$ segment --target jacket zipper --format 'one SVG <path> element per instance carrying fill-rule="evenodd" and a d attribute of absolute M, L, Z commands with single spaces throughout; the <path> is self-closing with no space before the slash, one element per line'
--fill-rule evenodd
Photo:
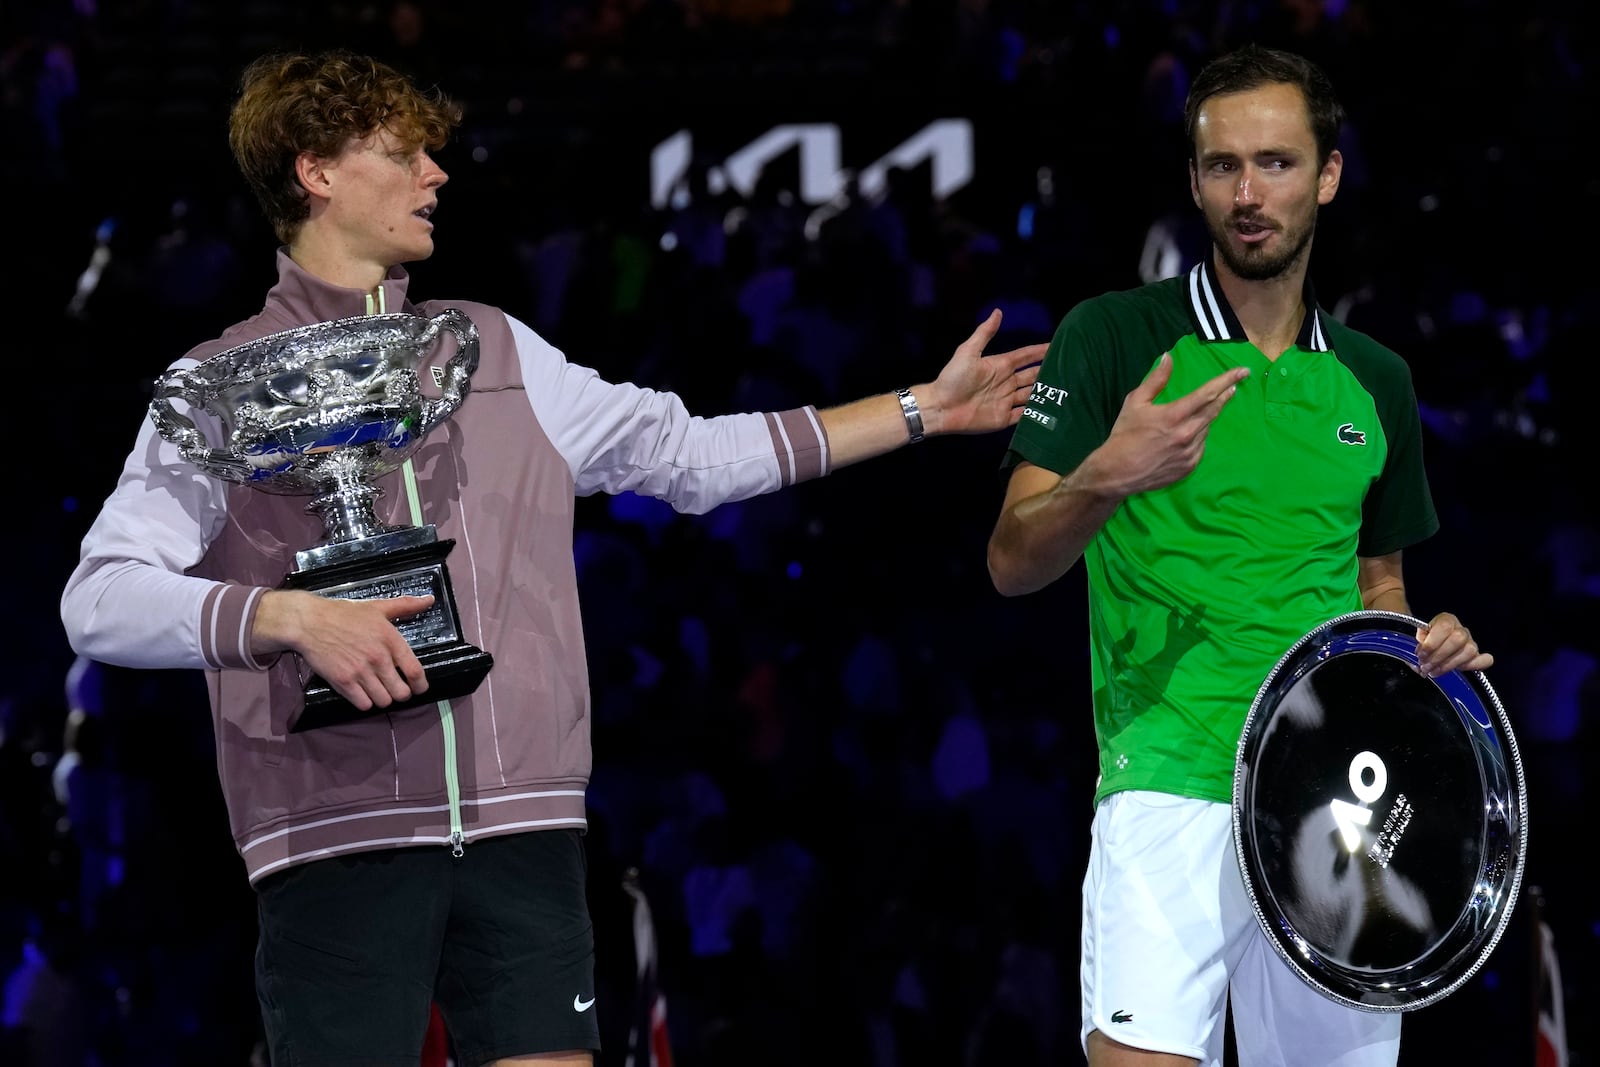
<path fill-rule="evenodd" d="M 460 858 L 464 851 L 465 836 L 461 820 L 459 779 L 456 752 L 456 738 L 453 719 L 453 710 L 448 699 L 437 703 L 440 716 L 444 744 L 445 774 L 451 829 L 449 840 L 453 857 Z"/>
<path fill-rule="evenodd" d="M 442 731 L 445 780 L 450 823 L 449 843 L 453 857 L 460 858 L 464 853 L 465 835 L 461 815 L 460 790 L 453 711 L 448 699 L 436 702 Z M 412 522 L 418 526 L 424 525 L 419 494 L 412 462 L 408 457 L 402 468 Z M 376 291 L 376 301 L 372 293 L 366 294 L 366 314 L 386 314 L 386 296 L 381 283 Z"/>

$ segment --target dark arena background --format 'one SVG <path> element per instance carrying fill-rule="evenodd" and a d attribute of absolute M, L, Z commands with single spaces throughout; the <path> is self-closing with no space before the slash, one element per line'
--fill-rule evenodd
<path fill-rule="evenodd" d="M 9 206 L 7 452 L 20 479 L 3 558 L 11 581 L 0 688 L 0 1063 L 30 1067 L 264 1067 L 252 983 L 253 903 L 222 812 L 199 676 L 75 665 L 56 608 L 80 540 L 132 442 L 156 375 L 192 345 L 256 310 L 273 279 L 274 242 L 226 154 L 225 116 L 242 64 L 267 49 L 349 46 L 374 52 L 461 101 L 467 119 L 447 148 L 434 258 L 413 266 L 413 295 L 494 301 L 604 376 L 678 391 L 701 414 L 831 403 L 928 379 L 991 307 L 1006 313 L 994 351 L 1045 339 L 1075 300 L 1187 269 L 1205 242 L 1187 192 L 1180 114 L 1188 79 L 1217 50 L 1250 39 L 1300 50 L 1326 65 L 1350 112 L 1342 192 L 1322 216 L 1311 269 L 1321 305 L 1407 356 L 1425 416 L 1426 456 L 1443 530 L 1405 556 L 1414 609 L 1456 611 L 1486 649 L 1527 770 L 1530 838 L 1521 895 L 1497 949 L 1456 993 L 1407 1016 L 1402 1064 L 1527 1065 L 1594 1064 L 1600 899 L 1591 880 L 1600 599 L 1593 422 L 1596 285 L 1596 44 L 1580 0 L 1503 3 L 740 0 L 293 2 L 289 0 L 6 0 L 0 8 L 0 165 Z M 1002 599 L 988 582 L 983 549 L 1000 504 L 1002 435 L 937 439 L 799 488 L 692 519 L 631 496 L 580 500 L 577 548 L 594 690 L 589 855 L 607 1066 L 650 1062 L 628 1048 L 638 988 L 630 869 L 648 899 L 676 1066 L 838 1064 L 883 1067 L 1077 1064 L 1079 898 L 1095 770 L 1082 574 L 1026 598 Z"/>

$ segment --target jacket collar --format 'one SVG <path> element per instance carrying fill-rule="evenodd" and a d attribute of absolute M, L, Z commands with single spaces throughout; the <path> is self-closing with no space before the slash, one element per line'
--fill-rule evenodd
<path fill-rule="evenodd" d="M 1248 340 L 1246 333 L 1229 303 L 1217 279 L 1213 262 L 1214 250 L 1189 271 L 1186 281 L 1190 313 L 1196 327 L 1196 334 L 1205 342 L 1242 341 Z M 1322 352 L 1330 350 L 1310 279 L 1308 273 L 1303 290 L 1303 303 L 1307 309 L 1295 343 L 1303 349 Z"/>
<path fill-rule="evenodd" d="M 390 269 L 374 295 L 364 290 L 336 286 L 310 273 L 293 261 L 286 247 L 280 246 L 277 252 L 278 281 L 266 296 L 267 310 L 286 314 L 298 323 L 320 322 L 382 312 L 393 313 L 410 310 L 407 300 L 409 275 L 402 266 L 396 265 Z"/>

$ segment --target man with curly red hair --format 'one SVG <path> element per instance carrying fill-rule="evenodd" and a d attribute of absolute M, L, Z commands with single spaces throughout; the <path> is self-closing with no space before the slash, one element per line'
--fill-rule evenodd
<path fill-rule="evenodd" d="M 280 241 L 277 279 L 261 311 L 173 364 L 183 367 L 277 332 L 366 313 L 464 311 L 479 332 L 479 360 L 469 395 L 403 469 L 379 478 L 381 522 L 431 525 L 456 544 L 449 565 L 464 638 L 494 654 L 494 668 L 471 695 L 397 711 L 429 688 L 427 676 L 395 623 L 430 607 L 428 595 L 348 601 L 280 587 L 298 549 L 319 539 L 321 522 L 299 500 L 208 477 L 147 423 L 86 539 L 61 603 L 68 636 L 81 655 L 126 666 L 204 668 L 208 675 L 221 781 L 233 835 L 258 899 L 257 988 L 273 1067 L 346 1064 L 416 1067 L 436 1002 L 463 1064 L 590 1064 L 598 1042 L 593 933 L 585 899 L 585 792 L 590 773 L 589 690 L 573 548 L 575 497 L 601 492 L 649 494 L 689 514 L 801 482 L 935 434 L 990 432 L 1017 423 L 1045 346 L 984 356 L 1001 318 L 993 312 L 930 382 L 825 409 L 693 417 L 675 395 L 602 380 L 501 309 L 470 301 L 412 301 L 403 264 L 431 256 L 444 172 L 433 158 L 462 117 L 456 105 L 367 56 L 337 53 L 267 56 L 247 68 L 230 124 L 230 147 Z M 298 731 L 304 671 L 317 674 L 365 716 L 339 725 Z"/>

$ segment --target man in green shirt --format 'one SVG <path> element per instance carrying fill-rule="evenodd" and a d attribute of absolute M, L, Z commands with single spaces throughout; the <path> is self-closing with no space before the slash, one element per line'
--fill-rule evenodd
<path fill-rule="evenodd" d="M 1308 259 L 1318 211 L 1338 190 L 1343 160 L 1335 147 L 1344 112 L 1324 74 L 1300 56 L 1248 46 L 1214 61 L 1196 77 L 1186 107 L 1191 192 L 1213 238 L 1211 257 L 1180 277 L 1086 300 L 1064 316 L 1008 452 L 1009 484 L 987 555 L 993 582 L 1005 596 L 1040 590 L 1083 559 L 1089 589 L 1093 695 L 1100 773 L 1083 915 L 1082 1036 L 1090 1066 L 1220 1064 L 1230 987 L 1242 1062 L 1381 1067 L 1398 1059 L 1400 1015 L 1362 1012 L 1320 995 L 1277 959 L 1255 919 L 1233 855 L 1231 798 L 1236 747 L 1252 697 L 1280 657 L 1302 636 L 1337 615 L 1366 608 L 1409 614 L 1400 552 L 1438 529 L 1421 455 L 1420 422 L 1408 368 L 1398 355 L 1319 310 L 1308 280 Z M 1419 670 L 1430 676 L 1492 665 L 1454 615 L 1440 614 L 1417 631 Z"/>

